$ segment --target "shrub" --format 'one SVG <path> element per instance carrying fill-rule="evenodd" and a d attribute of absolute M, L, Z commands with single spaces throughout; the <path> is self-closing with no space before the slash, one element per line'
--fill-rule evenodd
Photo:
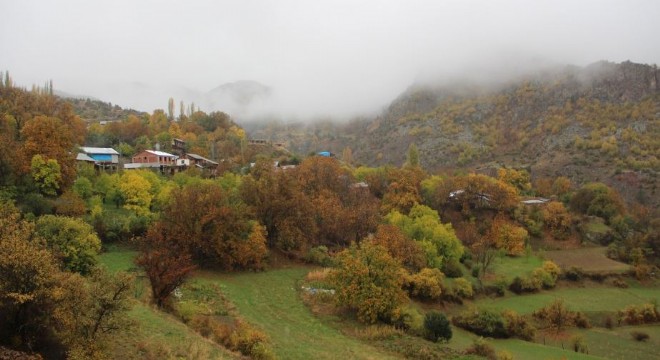
<path fill-rule="evenodd" d="M 541 289 L 542 283 L 540 279 L 536 277 L 527 277 L 523 278 L 517 275 L 512 282 L 509 287 L 510 290 L 517 294 L 528 292 L 535 292 Z"/>
<path fill-rule="evenodd" d="M 444 277 L 443 273 L 439 270 L 435 268 L 434 269 L 424 268 L 419 273 L 406 276 L 404 282 L 404 287 L 412 297 L 416 297 L 422 299 L 433 300 L 437 299 L 441 296 Z"/>
<path fill-rule="evenodd" d="M 477 338 L 474 342 L 472 346 L 466 350 L 466 354 L 472 355 L 476 355 L 484 357 L 490 360 L 497 360 L 497 355 L 494 348 L 489 344 L 482 338 Z"/>
<path fill-rule="evenodd" d="M 623 310 L 619 312 L 619 316 L 622 321 L 630 325 L 642 324 L 647 323 L 652 323 L 660 320 L 660 314 L 658 313 L 656 305 L 651 303 L 645 303 L 647 304 L 635 305 L 631 305 L 627 307 Z"/>
<path fill-rule="evenodd" d="M 638 331 L 633 331 L 630 333 L 634 340 L 639 341 L 639 342 L 646 341 L 650 338 L 649 334 L 644 332 Z"/>
<path fill-rule="evenodd" d="M 567 280 L 574 281 L 579 281 L 583 279 L 584 274 L 583 270 L 577 267 L 572 266 L 567 270 L 565 271 L 564 276 Z"/>
<path fill-rule="evenodd" d="M 628 288 L 629 286 L 627 282 L 620 278 L 616 278 L 613 280 L 613 284 L 615 287 L 622 288 Z"/>
<path fill-rule="evenodd" d="M 457 260 L 452 258 L 444 262 L 442 267 L 442 271 L 447 277 L 452 278 L 459 278 L 463 276 L 463 273 L 460 264 Z"/>
<path fill-rule="evenodd" d="M 499 313 L 489 310 L 483 310 L 473 311 L 467 310 L 458 316 L 453 318 L 454 325 L 465 329 L 479 335 L 497 338 L 504 338 L 508 337 L 503 316 Z"/>
<path fill-rule="evenodd" d="M 305 256 L 304 259 L 306 262 L 326 267 L 329 267 L 333 265 L 333 261 L 331 257 L 328 252 L 328 247 L 321 245 L 322 246 L 312 247 Z"/>
<path fill-rule="evenodd" d="M 610 329 L 612 329 L 614 327 L 614 323 L 612 317 L 608 315 L 605 319 L 604 324 L 605 328 Z"/>
<path fill-rule="evenodd" d="M 402 330 L 391 325 L 377 324 L 379 325 L 370 325 L 356 330 L 354 335 L 358 338 L 362 340 L 370 341 L 383 340 L 389 340 L 394 338 L 399 337 L 403 334 Z"/>
<path fill-rule="evenodd" d="M 467 279 L 463 278 L 459 278 L 454 281 L 452 288 L 452 291 L 455 296 L 462 298 L 472 298 L 474 294 L 473 288 L 471 283 Z"/>
<path fill-rule="evenodd" d="M 451 326 L 445 315 L 439 312 L 435 311 L 431 311 L 425 315 L 424 321 L 425 337 L 429 340 L 434 342 L 441 341 L 443 342 L 448 341 L 452 338 L 452 333 Z"/>
<path fill-rule="evenodd" d="M 531 341 L 536 334 L 536 328 L 524 317 L 511 310 L 505 310 L 502 314 L 504 318 L 506 326 L 506 330 L 509 336 L 516 337 L 524 340 Z"/>
<path fill-rule="evenodd" d="M 586 343 L 586 341 L 583 336 L 579 335 L 578 335 L 571 337 L 571 345 L 574 351 L 580 353 L 588 353 L 588 347 Z"/>
<path fill-rule="evenodd" d="M 589 320 L 583 312 L 576 312 L 573 320 L 575 325 L 579 328 L 587 329 L 592 327 Z"/>
<path fill-rule="evenodd" d="M 409 332 L 415 335 L 422 335 L 424 328 L 424 318 L 420 312 L 415 308 L 410 306 L 406 306 L 399 309 L 398 313 L 393 317 L 392 322 L 395 328 L 405 330 L 403 331 Z"/>

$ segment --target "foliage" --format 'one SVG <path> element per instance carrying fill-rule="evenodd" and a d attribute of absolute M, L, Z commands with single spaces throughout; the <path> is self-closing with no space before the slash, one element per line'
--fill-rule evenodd
<path fill-rule="evenodd" d="M 439 299 L 442 293 L 444 274 L 439 269 L 435 268 L 431 269 L 427 268 L 423 268 L 420 272 L 410 275 L 404 271 L 403 282 L 403 286 L 408 292 L 411 297 L 414 297 L 427 300 L 435 300 Z"/>
<path fill-rule="evenodd" d="M 623 202 L 619 194 L 613 189 L 602 183 L 589 183 L 580 188 L 572 197 L 570 203 L 571 209 L 583 214 L 597 216 L 603 218 L 606 222 L 610 223 L 613 218 L 624 213 L 624 207 Z"/>
<path fill-rule="evenodd" d="M 523 254 L 525 245 L 528 237 L 528 233 L 525 229 L 510 222 L 503 217 L 499 216 L 493 221 L 487 236 L 490 240 L 497 248 L 504 249 L 508 255 L 519 255 Z"/>
<path fill-rule="evenodd" d="M 64 216 L 82 216 L 87 212 L 87 208 L 85 203 L 83 199 L 73 191 L 67 190 L 55 201 L 55 210 L 56 214 Z"/>
<path fill-rule="evenodd" d="M 173 237 L 167 233 L 166 226 L 160 222 L 156 222 L 149 230 L 142 244 L 140 255 L 135 260 L 136 264 L 143 268 L 150 282 L 154 301 L 159 307 L 167 306 L 170 295 L 177 287 L 181 286 L 194 268 L 191 257 L 184 245 L 177 238 Z"/>
<path fill-rule="evenodd" d="M 567 210 L 561 202 L 552 201 L 544 206 L 543 213 L 544 223 L 555 239 L 564 239 L 570 234 L 572 220 L 570 215 Z"/>
<path fill-rule="evenodd" d="M 424 327 L 426 331 L 426 338 L 434 342 L 440 341 L 445 342 L 449 341 L 452 337 L 452 332 L 450 323 L 445 315 L 439 312 L 435 311 L 430 311 L 425 315 L 424 322 Z"/>
<path fill-rule="evenodd" d="M 138 215 L 148 215 L 150 212 L 150 208 L 153 197 L 150 191 L 151 187 L 151 183 L 143 176 L 147 172 L 137 171 L 127 171 L 122 174 L 118 189 L 121 193 L 124 200 L 124 208 L 134 211 Z"/>
<path fill-rule="evenodd" d="M 460 265 L 459 261 L 455 259 L 449 259 L 443 263 L 442 267 L 442 271 L 447 277 L 452 278 L 459 278 L 463 276 L 463 272 Z"/>
<path fill-rule="evenodd" d="M 538 319 L 543 321 L 558 332 L 560 332 L 565 328 L 574 325 L 575 312 L 569 310 L 566 306 L 563 299 L 558 298 L 548 305 L 540 309 L 536 310 L 533 314 Z"/>
<path fill-rule="evenodd" d="M 373 323 L 380 319 L 386 321 L 391 319 L 405 299 L 405 294 L 401 289 L 401 280 L 399 276 L 399 265 L 382 246 L 366 241 L 359 247 L 354 244 L 337 255 L 338 268 L 332 273 L 330 280 L 336 288 L 336 300 L 337 304 L 357 311 L 358 320 L 365 323 Z"/>
<path fill-rule="evenodd" d="M 380 224 L 375 235 L 370 239 L 374 243 L 380 245 L 386 248 L 391 256 L 398 261 L 407 269 L 411 271 L 418 271 L 426 266 L 426 259 L 423 248 L 418 242 L 411 239 L 406 236 L 399 227 L 387 224 Z"/>
<path fill-rule="evenodd" d="M 91 226 L 78 218 L 46 215 L 39 218 L 36 223 L 36 233 L 44 239 L 47 245 L 52 251 L 55 256 L 62 264 L 62 268 L 71 271 L 86 274 L 90 272 L 97 262 L 97 256 L 101 249 L 101 242 Z"/>
<path fill-rule="evenodd" d="M 497 338 L 505 338 L 509 336 L 507 332 L 504 318 L 501 314 L 494 311 L 485 309 L 481 310 L 472 310 L 468 309 L 459 315 L 454 317 L 453 320 L 454 325 L 466 329 L 479 335 Z"/>
<path fill-rule="evenodd" d="M 648 341 L 648 340 L 650 337 L 648 333 L 640 331 L 633 331 L 630 333 L 633 339 L 639 342 Z"/>
<path fill-rule="evenodd" d="M 56 159 L 45 159 L 40 155 L 34 155 L 32 158 L 30 167 L 32 176 L 39 189 L 44 195 L 55 196 L 60 186 L 62 176 L 61 173 L 61 168 Z"/>
<path fill-rule="evenodd" d="M 86 200 L 91 197 L 93 193 L 93 189 L 91 181 L 85 177 L 78 177 L 73 184 L 72 188 L 75 193 L 83 199 Z"/>
<path fill-rule="evenodd" d="M 459 260 L 464 252 L 464 248 L 454 232 L 451 224 L 442 224 L 437 212 L 424 205 L 414 205 L 407 216 L 395 211 L 390 213 L 384 218 L 387 222 L 398 227 L 409 237 L 419 242 L 424 250 L 426 255 L 427 265 L 435 267 L 440 267 L 444 261 L 450 259 Z"/>
<path fill-rule="evenodd" d="M 314 247 L 309 250 L 305 257 L 305 261 L 314 264 L 326 267 L 333 265 L 333 261 L 332 257 L 328 253 L 328 247 L 321 245 L 320 246 Z"/>
<path fill-rule="evenodd" d="M 618 314 L 619 321 L 631 325 L 650 323 L 656 322 L 660 320 L 660 313 L 658 312 L 657 305 L 653 303 L 644 303 L 646 304 L 634 305 L 629 305 L 624 309 L 619 311 Z"/>
<path fill-rule="evenodd" d="M 472 298 L 474 295 L 474 291 L 471 282 L 466 279 L 461 277 L 454 280 L 452 284 L 451 291 L 453 295 L 463 299 Z"/>

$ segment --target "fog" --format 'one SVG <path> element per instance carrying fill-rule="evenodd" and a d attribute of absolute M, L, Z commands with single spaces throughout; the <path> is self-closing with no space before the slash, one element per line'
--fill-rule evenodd
<path fill-rule="evenodd" d="M 224 110 L 240 120 L 268 116 L 295 119 L 326 117 L 342 118 L 379 111 L 412 83 L 456 77 L 476 71 L 496 79 L 539 66 L 570 64 L 581 66 L 600 60 L 660 63 L 660 47 L 656 38 L 660 31 L 660 0 L 529 1 L 522 0 L 386 1 L 271 1 L 79 0 L 0 0 L 0 70 L 8 70 L 17 83 L 27 87 L 52 79 L 56 89 L 73 94 L 90 96 L 122 106 L 150 112 L 157 108 L 166 108 L 169 97 L 188 103 L 193 101 L 205 111 Z M 226 86 L 210 94 L 218 86 L 246 80 L 257 82 Z"/>

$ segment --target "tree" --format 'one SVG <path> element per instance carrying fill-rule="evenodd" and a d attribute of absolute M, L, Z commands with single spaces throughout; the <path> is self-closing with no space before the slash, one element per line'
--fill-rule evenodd
<path fill-rule="evenodd" d="M 74 192 L 70 190 L 67 190 L 56 200 L 55 205 L 55 210 L 56 214 L 64 216 L 82 216 L 86 214 L 87 208 L 84 200 Z"/>
<path fill-rule="evenodd" d="M 561 330 L 572 325 L 575 317 L 575 313 L 571 311 L 566 307 L 563 299 L 559 298 L 550 303 L 549 305 L 534 312 L 534 316 L 548 323 L 550 327 L 555 329 L 558 334 Z"/>
<path fill-rule="evenodd" d="M 400 228 L 405 235 L 419 242 L 425 253 L 428 266 L 441 268 L 443 262 L 452 259 L 458 261 L 465 250 L 457 237 L 450 223 L 442 224 L 437 212 L 426 206 L 422 205 L 414 205 L 408 215 L 404 215 L 395 210 L 384 217 L 387 222 Z"/>
<path fill-rule="evenodd" d="M 543 210 L 543 216 L 545 225 L 556 239 L 565 239 L 570 233 L 572 220 L 570 214 L 561 202 L 552 201 L 545 206 Z"/>
<path fill-rule="evenodd" d="M 46 215 L 39 218 L 36 223 L 36 233 L 44 239 L 47 245 L 61 262 L 63 269 L 87 275 L 97 263 L 97 256 L 101 249 L 101 242 L 91 226 L 80 219 L 68 217 L 50 215 Z"/>
<path fill-rule="evenodd" d="M 124 208 L 135 211 L 136 215 L 148 215 L 150 212 L 150 207 L 153 196 L 151 192 L 151 183 L 137 171 L 126 171 L 121 177 L 119 185 L 119 189 L 125 202 L 124 204 Z"/>
<path fill-rule="evenodd" d="M 425 336 L 428 339 L 434 342 L 441 341 L 445 342 L 449 341 L 452 337 L 452 331 L 451 326 L 446 316 L 440 312 L 434 311 L 429 311 L 425 316 L 424 320 Z"/>
<path fill-rule="evenodd" d="M 497 248 L 505 250 L 508 255 L 519 255 L 523 254 L 528 235 L 527 230 L 512 223 L 502 216 L 497 216 L 493 221 L 487 235 L 485 236 L 489 237 L 489 241 L 493 243 Z"/>
<path fill-rule="evenodd" d="M 391 256 L 399 262 L 410 271 L 418 271 L 426 266 L 426 260 L 424 251 L 419 243 L 409 238 L 402 232 L 400 228 L 394 225 L 386 224 L 382 224 L 378 226 L 375 236 L 370 240 L 375 244 L 380 245 L 386 248 Z"/>
<path fill-rule="evenodd" d="M 62 177 L 61 172 L 61 168 L 56 159 L 50 159 L 46 160 L 40 155 L 36 155 L 32 157 L 31 164 L 31 171 L 32 177 L 40 191 L 45 195 L 53 196 L 57 195 L 57 191 L 60 187 Z"/>
<path fill-rule="evenodd" d="M 0 332 L 0 339 L 14 339 L 21 348 L 36 348 L 44 335 L 49 314 L 50 294 L 56 285 L 56 275 L 58 271 L 55 259 L 49 251 L 40 246 L 38 239 L 33 239 L 34 225 L 21 219 L 18 210 L 11 204 L 0 204 L 0 275 Z"/>
<path fill-rule="evenodd" d="M 221 186 L 209 181 L 193 183 L 171 192 L 171 202 L 164 207 L 162 214 L 162 230 L 169 239 L 173 239 L 182 244 L 192 255 L 194 259 L 201 263 L 210 263 L 222 266 L 227 269 L 244 268 L 259 269 L 267 254 L 266 241 L 263 228 L 254 223 L 247 207 L 238 196 L 238 192 L 224 190 Z"/>
<path fill-rule="evenodd" d="M 406 166 L 413 167 L 418 167 L 420 164 L 419 156 L 419 152 L 415 143 L 411 143 L 409 146 L 407 156 Z"/>
<path fill-rule="evenodd" d="M 570 203 L 571 209 L 583 214 L 597 216 L 602 218 L 609 224 L 617 215 L 621 215 L 625 213 L 624 204 L 618 192 L 603 183 L 589 183 L 580 188 L 572 197 Z"/>
<path fill-rule="evenodd" d="M 498 176 L 498 180 L 502 181 L 518 189 L 518 191 L 525 193 L 531 191 L 531 182 L 529 173 L 525 170 L 517 170 L 513 169 L 499 168 L 497 172 Z"/>
<path fill-rule="evenodd" d="M 91 181 L 85 177 L 79 177 L 73 184 L 73 191 L 83 199 L 86 200 L 91 197 L 93 193 L 93 189 Z"/>
<path fill-rule="evenodd" d="M 140 254 L 136 259 L 136 264 L 143 268 L 150 281 L 154 301 L 158 307 L 167 306 L 170 295 L 177 288 L 183 284 L 195 267 L 186 245 L 182 243 L 177 239 L 169 234 L 167 229 L 162 222 L 156 222 L 148 231 L 145 239 L 142 245 Z"/>
<path fill-rule="evenodd" d="M 170 121 L 174 121 L 174 114 L 175 108 L 174 99 L 170 97 L 168 101 L 168 120 Z"/>
<path fill-rule="evenodd" d="M 389 321 L 396 314 L 397 310 L 407 298 L 401 287 L 402 283 L 399 275 L 400 265 L 392 258 L 384 247 L 365 241 L 359 247 L 354 244 L 337 255 L 338 267 L 330 274 L 330 281 L 336 288 L 335 299 L 338 305 L 357 311 L 357 317 L 360 322 L 373 323 L 379 320 Z"/>

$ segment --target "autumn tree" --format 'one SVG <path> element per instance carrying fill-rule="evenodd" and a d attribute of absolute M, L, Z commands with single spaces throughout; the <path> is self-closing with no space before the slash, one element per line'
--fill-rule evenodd
<path fill-rule="evenodd" d="M 493 221 L 487 235 L 486 235 L 489 239 L 497 248 L 502 249 L 509 255 L 521 255 L 524 251 L 525 246 L 528 236 L 527 230 L 509 221 L 503 216 L 497 216 Z"/>
<path fill-rule="evenodd" d="M 407 166 L 412 167 L 416 167 L 420 166 L 419 153 L 418 149 L 414 142 L 409 145 L 407 156 L 406 165 Z"/>
<path fill-rule="evenodd" d="M 49 315 L 50 293 L 56 286 L 58 269 L 56 260 L 48 250 L 40 246 L 38 241 L 33 240 L 34 228 L 32 224 L 21 219 L 20 215 L 14 206 L 10 204 L 0 204 L 0 275 L 0 332 L 0 339 L 13 339 L 20 348 L 37 348 L 45 335 Z"/>
<path fill-rule="evenodd" d="M 165 206 L 162 213 L 162 222 L 163 230 L 167 236 L 183 244 L 198 262 L 217 264 L 227 269 L 242 268 L 260 269 L 267 254 L 264 229 L 252 220 L 248 208 L 238 196 L 238 192 L 228 191 L 210 181 L 194 183 L 172 191 L 170 203 Z"/>
<path fill-rule="evenodd" d="M 555 238 L 560 239 L 565 239 L 570 233 L 572 220 L 570 214 L 561 202 L 551 201 L 544 207 L 543 212 L 544 224 Z"/>
<path fill-rule="evenodd" d="M 425 175 L 422 169 L 418 167 L 409 167 L 402 169 L 389 169 L 388 174 L 388 185 L 382 198 L 381 213 L 386 214 L 393 210 L 405 213 L 409 212 L 412 207 L 421 203 L 420 184 Z"/>
<path fill-rule="evenodd" d="M 42 156 L 45 162 L 51 159 L 57 161 L 61 168 L 62 185 L 66 186 L 70 185 L 76 178 L 76 174 L 74 150 L 74 146 L 83 140 L 77 132 L 81 130 L 84 139 L 84 127 L 80 130 L 78 122 L 82 122 L 78 117 L 72 117 L 70 124 L 57 117 L 49 116 L 36 116 L 26 122 L 21 131 L 21 134 L 24 140 L 20 153 L 25 159 L 31 159 L 36 155 Z M 29 164 L 25 171 L 29 172 Z"/>
<path fill-rule="evenodd" d="M 557 333 L 561 332 L 564 328 L 572 326 L 574 324 L 575 312 L 571 311 L 567 308 L 563 299 L 558 298 L 545 307 L 535 311 L 533 316 L 547 323 L 551 328 L 555 329 Z"/>
<path fill-rule="evenodd" d="M 124 208 L 134 211 L 138 215 L 148 215 L 150 212 L 150 208 L 153 197 L 151 191 L 151 183 L 138 171 L 126 171 L 121 177 L 118 187 L 124 200 Z"/>
<path fill-rule="evenodd" d="M 498 180 L 508 184 L 518 189 L 519 192 L 526 193 L 531 190 L 531 182 L 529 173 L 525 170 L 520 170 L 503 168 L 499 168 L 497 172 Z"/>
<path fill-rule="evenodd" d="M 358 321 L 366 323 L 374 323 L 379 320 L 389 322 L 406 299 L 406 295 L 401 288 L 402 283 L 399 274 L 400 267 L 396 260 L 392 258 L 384 247 L 365 241 L 359 247 L 354 244 L 337 255 L 338 267 L 330 274 L 330 281 L 336 288 L 335 298 L 337 305 L 357 311 Z"/>
<path fill-rule="evenodd" d="M 380 224 L 375 234 L 371 240 L 374 244 L 382 246 L 387 249 L 389 254 L 395 259 L 399 261 L 405 268 L 413 272 L 417 272 L 426 266 L 426 259 L 424 251 L 421 244 L 407 237 L 400 228 L 394 225 L 386 224 Z"/>
<path fill-rule="evenodd" d="M 136 259 L 136 264 L 143 268 L 150 282 L 153 298 L 156 305 L 160 307 L 167 306 L 170 296 L 175 289 L 183 284 L 195 267 L 188 249 L 187 245 L 171 234 L 170 231 L 163 222 L 156 222 L 150 228 L 142 244 L 140 254 Z"/>

